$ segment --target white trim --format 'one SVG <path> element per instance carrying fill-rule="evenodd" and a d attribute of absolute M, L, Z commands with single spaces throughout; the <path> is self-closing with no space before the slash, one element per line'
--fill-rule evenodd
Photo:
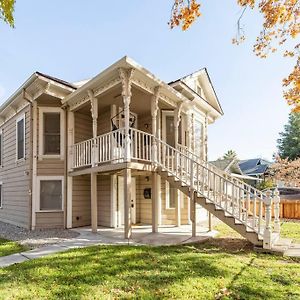
<path fill-rule="evenodd" d="M 20 116 L 16 118 L 15 126 L 16 138 L 16 162 L 18 162 L 24 160 L 25 160 L 26 156 L 26 121 L 25 112 L 20 115 Z M 24 153 L 23 151 L 24 156 L 22 158 L 18 158 L 18 124 L 22 119 L 24 123 L 24 125 L 23 130 L 24 128 L 23 136 L 24 140 L 23 149 Z"/>
<path fill-rule="evenodd" d="M 1 191 L 0 195 L 1 199 L 0 200 L 1 200 L 0 205 L 0 209 L 3 209 L 3 183 L 4 182 L 0 181 Z"/>
<path fill-rule="evenodd" d="M 34 230 L 36 226 L 36 212 L 35 214 L 36 209 L 36 205 L 38 201 L 37 186 L 37 102 L 35 101 L 33 102 L 32 115 L 32 123 L 33 121 L 32 128 L 33 132 L 32 133 L 33 136 L 32 141 L 32 197 L 31 201 L 32 209 L 31 208 L 32 220 L 31 229 Z"/>
<path fill-rule="evenodd" d="M 39 135 L 38 133 L 39 141 L 39 158 L 40 160 L 50 158 L 52 159 L 55 158 L 63 160 L 64 158 L 64 154 L 65 132 L 64 126 L 65 122 L 65 117 L 63 111 L 60 107 L 39 107 Z M 44 113 L 59 113 L 60 115 L 60 154 L 44 154 Z"/>
<path fill-rule="evenodd" d="M 36 212 L 63 212 L 64 210 L 64 176 L 37 176 L 37 202 L 35 208 L 36 206 Z M 40 182 L 43 181 L 51 181 L 53 180 L 59 180 L 63 183 L 61 184 L 62 192 L 61 206 L 62 208 L 60 211 L 59 209 L 55 210 L 41 210 L 40 207 Z"/>

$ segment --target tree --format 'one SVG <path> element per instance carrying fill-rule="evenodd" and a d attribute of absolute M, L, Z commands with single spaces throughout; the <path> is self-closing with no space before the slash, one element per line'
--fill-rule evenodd
<path fill-rule="evenodd" d="M 235 151 L 233 150 L 229 150 L 223 155 L 223 159 L 237 159 L 237 155 Z"/>
<path fill-rule="evenodd" d="M 271 167 L 270 172 L 273 178 L 284 182 L 289 186 L 295 186 L 300 187 L 300 158 L 296 159 L 297 160 L 290 161 L 287 159 L 281 159 L 280 157 L 276 157 L 276 161 Z"/>
<path fill-rule="evenodd" d="M 14 27 L 14 19 L 13 14 L 14 12 L 15 0 L 0 0 L 0 19 L 7 23 L 12 27 Z"/>
<path fill-rule="evenodd" d="M 263 16 L 264 20 L 260 34 L 257 38 L 253 50 L 258 57 L 265 58 L 271 53 L 276 52 L 278 46 L 282 49 L 283 56 L 295 59 L 295 65 L 289 76 L 283 80 L 283 95 L 290 106 L 291 104 L 293 111 L 300 112 L 300 43 L 296 39 L 300 32 L 300 0 L 237 0 L 238 5 L 242 7 L 242 11 L 240 16 L 237 21 L 237 36 L 231 41 L 237 45 L 245 40 L 244 28 L 241 25 L 241 20 L 246 10 L 258 10 Z M 171 18 L 168 24 L 173 28 L 177 26 L 181 26 L 182 30 L 187 30 L 201 14 L 200 9 L 200 0 L 174 0 L 171 12 Z M 283 47 L 288 44 L 287 48 Z M 277 42 L 277 46 L 273 45 Z"/>
<path fill-rule="evenodd" d="M 289 116 L 289 120 L 287 125 L 284 126 L 284 131 L 279 134 L 280 138 L 277 140 L 279 153 L 280 158 L 285 159 L 294 160 L 298 158 L 300 158 L 300 113 L 291 113 Z"/>

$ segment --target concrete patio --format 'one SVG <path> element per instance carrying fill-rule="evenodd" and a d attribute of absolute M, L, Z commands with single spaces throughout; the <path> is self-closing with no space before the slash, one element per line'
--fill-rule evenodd
<path fill-rule="evenodd" d="M 177 227 L 173 226 L 161 226 L 158 233 L 152 233 L 152 226 L 134 226 L 132 229 L 132 239 L 124 239 L 124 228 L 118 228 L 116 229 L 100 227 L 97 233 L 92 233 L 91 228 L 87 227 L 72 229 L 74 231 L 78 232 L 79 236 L 63 242 L 38 248 L 20 253 L 16 253 L 8 256 L 0 257 L 0 267 L 6 267 L 11 265 L 57 253 L 66 251 L 71 249 L 91 246 L 96 245 L 151 245 L 155 246 L 164 245 L 176 245 L 197 242 L 202 242 L 216 235 L 217 231 L 210 231 L 206 228 L 198 226 L 197 237 L 193 238 L 191 236 L 191 226 L 186 225 L 186 226 Z"/>

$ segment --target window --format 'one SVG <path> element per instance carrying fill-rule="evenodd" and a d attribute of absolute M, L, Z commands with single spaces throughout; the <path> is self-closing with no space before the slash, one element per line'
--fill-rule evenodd
<path fill-rule="evenodd" d="M 200 86 L 201 85 L 197 85 L 196 87 L 196 91 L 198 95 L 202 96 L 202 90 Z"/>
<path fill-rule="evenodd" d="M 49 157 L 52 158 L 63 158 L 64 142 L 64 114 L 61 108 L 55 107 L 39 107 L 39 125 L 40 123 L 39 132 L 39 156 L 41 159 Z"/>
<path fill-rule="evenodd" d="M 2 182 L 0 182 L 0 208 L 2 208 L 3 202 L 3 195 L 2 197 L 3 191 L 2 186 Z"/>
<path fill-rule="evenodd" d="M 42 211 L 62 211 L 63 209 L 63 180 L 59 178 L 55 177 L 56 178 L 52 178 L 46 177 L 48 178 L 39 178 L 38 182 L 39 192 L 40 197 L 39 198 L 39 210 Z"/>
<path fill-rule="evenodd" d="M 44 113 L 43 120 L 44 118 L 44 153 L 42 154 L 51 155 L 56 154 L 60 155 L 60 113 Z"/>
<path fill-rule="evenodd" d="M 177 193 L 176 192 L 176 188 L 174 188 L 171 186 L 170 186 L 169 182 L 166 181 L 166 208 L 169 209 L 174 209 L 176 206 L 176 197 Z"/>
<path fill-rule="evenodd" d="M 16 152 L 17 160 L 24 159 L 25 157 L 25 115 L 23 115 L 23 116 L 17 119 L 16 124 Z"/>
<path fill-rule="evenodd" d="M 1 129 L 0 131 L 0 168 L 3 164 L 3 156 L 2 158 L 3 154 L 3 133 Z"/>
<path fill-rule="evenodd" d="M 204 158 L 203 155 L 204 155 L 203 150 L 204 145 L 202 144 L 204 143 L 203 138 L 203 125 L 200 120 L 196 119 L 195 120 L 194 127 L 194 132 L 195 148 L 194 150 L 195 154 L 203 158 Z"/>

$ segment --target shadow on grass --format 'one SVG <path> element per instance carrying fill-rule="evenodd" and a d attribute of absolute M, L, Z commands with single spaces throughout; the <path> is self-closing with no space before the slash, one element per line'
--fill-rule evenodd
<path fill-rule="evenodd" d="M 13 294 L 15 299 L 114 299 L 119 298 L 160 299 L 179 299 L 183 298 L 198 299 L 213 299 L 218 291 L 225 286 L 232 290 L 237 299 L 261 299 L 256 295 L 267 295 L 270 300 L 273 293 L 268 292 L 268 287 L 262 288 L 259 293 L 256 287 L 247 285 L 248 278 L 259 280 L 258 276 L 252 275 L 253 269 L 253 256 L 246 254 L 251 251 L 245 245 L 241 249 L 241 244 L 233 239 L 230 243 L 230 251 L 221 247 L 228 246 L 228 241 L 224 242 L 220 239 L 212 239 L 206 243 L 181 246 L 150 247 L 144 246 L 100 246 L 74 250 L 49 257 L 30 261 L 0 270 L 0 298 L 11 299 Z M 250 271 L 252 277 L 247 276 Z M 241 277 L 245 278 L 240 282 Z"/>

